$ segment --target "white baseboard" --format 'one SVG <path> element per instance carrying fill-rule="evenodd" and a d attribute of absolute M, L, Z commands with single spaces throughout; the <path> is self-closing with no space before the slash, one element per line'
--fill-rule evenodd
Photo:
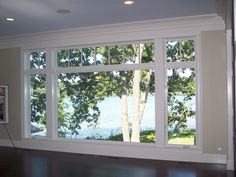
<path fill-rule="evenodd" d="M 199 149 L 176 148 L 162 147 L 158 147 L 155 145 L 150 145 L 126 144 L 125 146 L 119 143 L 104 143 L 91 141 L 89 142 L 66 141 L 54 140 L 54 141 L 42 139 L 26 139 L 22 140 L 18 140 L 14 141 L 15 145 L 20 148 L 32 149 L 63 152 L 76 153 L 87 154 L 100 155 L 122 157 L 137 158 L 144 159 L 163 160 L 178 161 L 193 162 L 204 163 L 227 164 L 227 156 L 224 154 L 210 154 L 202 153 Z M 9 140 L 0 140 L 0 146 L 6 146 L 11 147 L 12 145 Z"/>
<path fill-rule="evenodd" d="M 228 160 L 227 163 L 227 170 L 234 170 L 234 161 L 230 160 Z"/>

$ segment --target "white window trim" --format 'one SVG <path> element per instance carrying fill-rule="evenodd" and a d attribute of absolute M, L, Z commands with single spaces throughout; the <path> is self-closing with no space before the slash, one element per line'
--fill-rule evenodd
<path fill-rule="evenodd" d="M 201 150 L 202 148 L 202 130 L 201 121 L 202 123 L 201 116 L 201 109 L 200 105 L 201 97 L 201 88 L 200 67 L 201 59 L 199 53 L 200 55 L 200 35 L 195 35 L 197 36 L 180 37 L 176 38 L 171 38 L 163 39 L 162 43 L 164 43 L 163 47 L 164 47 L 162 57 L 163 55 L 162 61 L 164 76 L 164 97 L 164 126 L 165 124 L 164 131 L 165 135 L 164 144 L 165 147 L 174 148 L 186 148 L 197 149 Z M 177 69 L 179 68 L 193 68 L 196 78 L 196 130 L 196 145 L 190 145 L 172 144 L 168 144 L 168 116 L 167 95 L 167 72 L 166 74 L 167 69 Z M 195 61 L 168 62 L 166 59 L 166 52 L 165 45 L 167 41 L 179 41 L 182 40 L 194 40 Z"/>
<path fill-rule="evenodd" d="M 154 63 L 131 64 L 109 65 L 89 66 L 67 67 L 57 67 L 57 58 L 56 54 L 57 48 L 46 48 L 46 69 L 25 69 L 24 75 L 29 76 L 33 74 L 46 74 L 46 98 L 47 102 L 46 107 L 46 118 L 47 135 L 44 137 L 38 136 L 40 137 L 30 137 L 30 130 L 27 124 L 25 132 L 29 132 L 24 135 L 25 138 L 47 139 L 50 140 L 57 140 L 64 141 L 63 138 L 58 137 L 57 97 L 57 74 L 62 73 L 78 73 L 112 71 L 137 70 L 153 69 L 155 72 L 155 103 L 156 107 L 155 112 L 156 139 L 155 146 L 160 147 L 182 147 L 186 148 L 187 147 L 196 148 L 200 149 L 199 141 L 201 141 L 201 137 L 199 137 L 199 130 L 197 125 L 196 129 L 197 135 L 197 141 L 196 145 L 192 146 L 186 145 L 173 145 L 167 144 L 167 127 L 166 98 L 167 92 L 166 79 L 166 72 L 165 74 L 167 68 L 194 68 L 196 75 L 198 74 L 197 69 L 196 62 L 199 58 L 195 56 L 195 62 L 166 62 L 165 45 L 167 39 L 154 39 L 155 53 L 154 51 L 155 59 Z M 127 143 L 122 142 L 102 141 L 100 143 L 107 144 L 120 144 L 124 145 L 129 144 L 135 144 L 131 142 Z M 29 122 L 30 117 L 27 114 L 31 111 L 27 111 L 26 115 L 25 113 L 26 121 L 24 122 Z M 194 39 L 195 45 L 197 44 L 196 40 L 192 36 L 185 39 Z M 90 142 L 91 140 L 75 140 L 81 142 Z M 26 51 L 25 60 L 27 60 L 28 53 L 33 51 Z M 198 105 L 197 99 L 199 91 L 197 89 L 196 100 L 196 105 Z M 27 100 L 25 95 L 26 102 L 29 106 L 29 97 Z M 145 144 L 148 146 L 153 146 L 153 144 Z M 145 143 L 139 143 L 142 147 Z M 184 38 L 177 38 L 182 40 L 186 38 Z M 129 41 L 127 43 L 131 43 L 134 41 Z M 196 81 L 198 87 L 198 78 Z M 199 119 L 196 114 L 196 119 L 200 120 Z M 196 112 L 200 109 L 197 107 Z M 25 85 L 27 85 L 27 81 L 25 81 Z M 69 141 L 72 139 L 68 139 L 65 141 Z M 92 140 L 97 142 L 99 140 Z M 68 48 L 72 48 L 70 45 L 67 49 Z M 196 48 L 194 52 L 197 52 Z M 196 122 L 198 125 L 199 121 Z M 96 46 L 100 46 L 99 44 Z"/>

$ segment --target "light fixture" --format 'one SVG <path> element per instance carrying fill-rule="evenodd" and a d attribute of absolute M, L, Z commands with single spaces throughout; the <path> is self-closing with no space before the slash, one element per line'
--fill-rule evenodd
<path fill-rule="evenodd" d="M 58 9 L 56 12 L 59 14 L 69 14 L 71 11 L 67 9 Z"/>
<path fill-rule="evenodd" d="M 134 3 L 134 1 L 132 0 L 125 0 L 122 2 L 126 5 L 130 5 Z"/>
<path fill-rule="evenodd" d="M 11 17 L 6 17 L 5 20 L 11 22 L 15 21 L 15 19 Z"/>

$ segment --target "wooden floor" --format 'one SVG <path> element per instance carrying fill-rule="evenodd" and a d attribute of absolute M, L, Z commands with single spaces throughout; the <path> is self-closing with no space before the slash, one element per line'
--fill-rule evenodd
<path fill-rule="evenodd" d="M 122 158 L 116 158 L 87 155 L 83 155 L 67 153 L 54 152 L 18 149 L 17 149 L 15 153 L 13 149 L 9 148 L 0 147 L 0 177 L 234 177 L 233 172 L 227 172 L 225 165 L 210 164 L 190 163 L 176 162 L 164 161 L 146 160 Z"/>

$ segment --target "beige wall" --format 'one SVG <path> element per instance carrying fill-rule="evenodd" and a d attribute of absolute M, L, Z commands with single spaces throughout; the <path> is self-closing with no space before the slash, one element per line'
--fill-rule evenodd
<path fill-rule="evenodd" d="M 227 101 L 226 78 L 227 71 L 226 70 L 226 40 L 224 31 L 213 31 L 209 32 L 202 32 L 201 37 L 201 42 L 202 76 L 202 120 L 203 142 L 203 153 L 220 153 L 225 154 L 227 151 Z M 0 50 L 0 83 L 9 85 L 9 102 L 10 122 L 8 126 L 10 132 L 15 139 L 19 139 L 21 134 L 21 119 L 20 121 L 21 114 L 20 107 L 21 103 L 20 98 L 21 93 L 20 78 L 20 49 L 15 48 L 13 49 L 4 49 Z M 5 130 L 0 125 L 0 138 L 6 138 Z M 217 150 L 222 147 L 221 151 Z"/>
<path fill-rule="evenodd" d="M 20 84 L 21 77 L 20 56 L 20 49 L 18 48 L 13 48 L 11 49 L 0 49 L 0 85 L 8 85 L 9 89 L 8 91 L 9 93 L 9 98 L 8 96 L 9 102 L 9 122 L 10 123 L 6 124 L 9 131 L 11 135 L 14 139 L 20 139 L 21 135 L 21 107 L 20 109 L 21 103 L 20 97 L 21 93 L 21 82 Z M 0 125 L 0 137 L 4 139 L 8 137 L 5 130 L 3 126 Z"/>
<path fill-rule="evenodd" d="M 201 42 L 202 76 L 202 108 L 203 148 L 203 152 L 208 153 L 227 153 L 227 76 L 226 43 L 226 39 L 225 32 L 222 30 L 220 31 L 202 32 L 201 37 Z M 217 150 L 222 147 L 221 151 Z"/>

